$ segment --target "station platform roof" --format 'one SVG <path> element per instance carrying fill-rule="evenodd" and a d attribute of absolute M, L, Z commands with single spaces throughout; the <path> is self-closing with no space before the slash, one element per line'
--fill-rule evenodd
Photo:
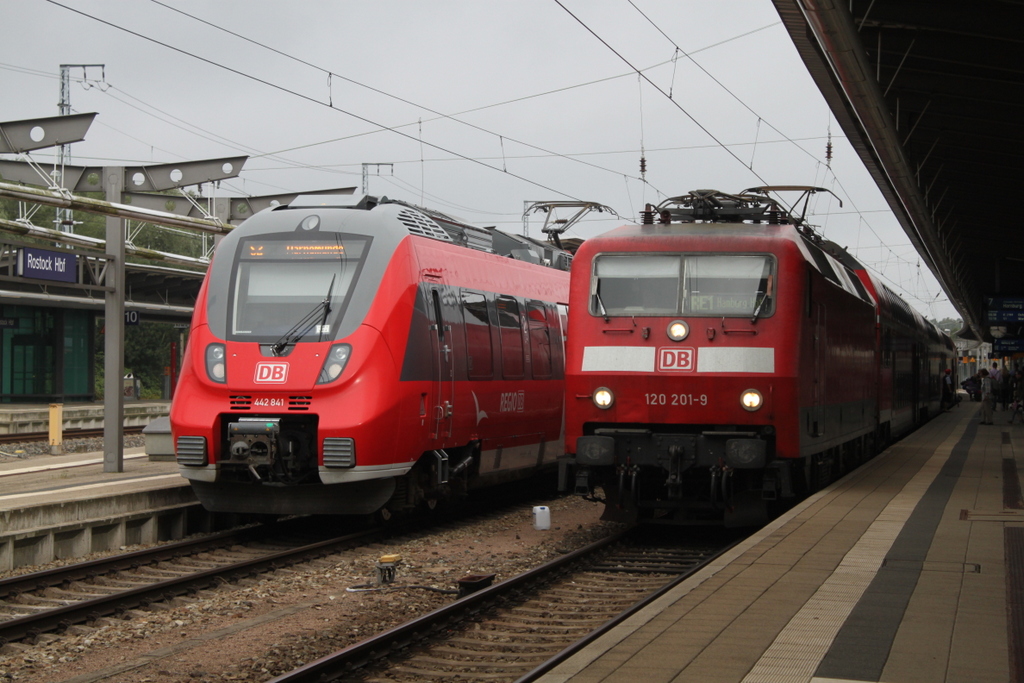
<path fill-rule="evenodd" d="M 1024 301 L 1024 244 L 1013 201 L 1024 179 L 1024 131 L 1018 123 L 1024 115 L 1024 81 L 1019 70 L 1024 9 L 1020 3 L 988 0 L 966 6 L 952 0 L 851 0 L 824 4 L 807 0 L 772 0 L 802 58 L 842 128 L 877 183 L 908 236 L 969 327 L 961 335 L 987 341 L 999 338 L 1024 340 L 1024 315 L 995 313 L 1006 299 Z"/>

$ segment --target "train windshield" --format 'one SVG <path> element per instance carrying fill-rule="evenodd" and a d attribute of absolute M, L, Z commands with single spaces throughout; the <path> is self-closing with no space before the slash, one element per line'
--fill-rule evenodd
<path fill-rule="evenodd" d="M 767 254 L 605 254 L 595 258 L 590 312 L 594 315 L 619 316 L 652 316 L 681 315 L 704 316 L 750 316 L 756 314 L 762 317 L 772 314 L 774 258 Z"/>
<path fill-rule="evenodd" d="M 315 341 L 333 339 L 332 331 L 337 329 L 363 264 L 370 241 L 369 237 L 334 234 L 325 234 L 313 239 L 297 239 L 292 234 L 283 239 L 272 236 L 257 236 L 241 241 L 230 295 L 229 312 L 229 338 L 256 341 L 277 341 L 285 334 L 295 334 L 298 340 Z M 308 325 L 296 326 L 314 311 L 324 311 L 322 304 L 329 294 L 329 311 L 313 316 Z"/>

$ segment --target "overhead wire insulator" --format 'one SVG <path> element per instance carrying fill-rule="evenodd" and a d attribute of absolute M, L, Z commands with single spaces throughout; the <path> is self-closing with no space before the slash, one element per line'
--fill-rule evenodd
<path fill-rule="evenodd" d="M 641 212 L 641 221 L 643 225 L 654 225 L 654 218 L 656 211 L 654 206 L 650 204 L 646 204 L 644 209 Z"/>

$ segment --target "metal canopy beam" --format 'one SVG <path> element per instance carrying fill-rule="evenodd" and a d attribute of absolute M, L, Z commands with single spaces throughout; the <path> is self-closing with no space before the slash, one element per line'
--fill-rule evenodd
<path fill-rule="evenodd" d="M 84 113 L 74 115 L 49 117 L 7 122 L 0 122 L 0 153 L 24 153 L 35 150 L 76 142 L 83 140 L 97 113 Z"/>
<path fill-rule="evenodd" d="M 165 212 L 155 211 L 123 204 L 65 194 L 61 192 L 0 182 L 0 197 L 4 197 L 51 206 L 83 211 L 161 225 L 199 230 L 219 234 L 225 234 L 231 230 L 232 226 L 218 221 L 180 216 Z"/>
<path fill-rule="evenodd" d="M 124 187 L 132 191 L 142 191 L 156 192 L 185 187 L 237 177 L 248 157 L 241 156 L 177 163 L 124 167 L 122 171 Z M 102 167 L 91 167 L 66 165 L 61 170 L 63 181 L 59 185 L 73 192 L 99 192 L 104 191 L 101 181 L 103 171 Z M 42 179 L 37 171 L 29 163 L 0 159 L 0 177 L 7 181 L 39 186 L 53 186 Z M 54 117 L 59 119 L 68 117 Z"/>
<path fill-rule="evenodd" d="M 230 198 L 230 223 L 239 223 L 262 210 L 275 206 L 289 204 L 298 195 L 352 195 L 355 191 L 355 187 L 320 190 L 309 192 L 277 194 L 253 197 L 240 197 Z M 165 212 L 180 216 L 205 217 L 204 213 L 186 198 L 167 195 L 159 195 L 136 192 L 126 192 L 122 194 L 124 204 L 159 212 Z M 201 204 L 206 201 L 203 197 L 195 200 Z"/>

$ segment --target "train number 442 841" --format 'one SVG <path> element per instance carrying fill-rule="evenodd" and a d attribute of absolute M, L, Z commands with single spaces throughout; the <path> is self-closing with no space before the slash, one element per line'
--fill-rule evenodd
<path fill-rule="evenodd" d="M 693 394 L 659 393 L 645 393 L 646 405 L 696 406 L 706 406 L 708 403 L 708 396 L 704 394 L 697 395 Z"/>
<path fill-rule="evenodd" d="M 255 407 L 283 407 L 285 404 L 285 398 L 276 398 L 258 397 L 253 399 L 252 404 Z"/>

